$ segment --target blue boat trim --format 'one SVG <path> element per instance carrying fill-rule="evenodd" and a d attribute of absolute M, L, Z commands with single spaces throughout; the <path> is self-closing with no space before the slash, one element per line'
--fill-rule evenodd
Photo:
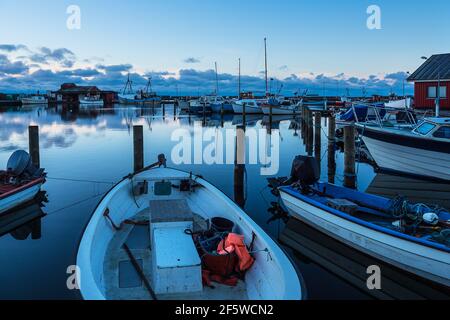
<path fill-rule="evenodd" d="M 409 241 L 415 242 L 429 247 L 450 253 L 450 248 L 444 245 L 437 243 L 410 236 L 397 231 L 382 227 L 354 217 L 350 215 L 340 211 L 327 206 L 321 203 L 303 195 L 295 189 L 290 186 L 285 187 L 280 187 L 280 190 L 285 192 L 290 195 L 298 199 L 316 207 L 326 211 L 329 213 L 363 226 L 371 229 L 377 231 Z"/>

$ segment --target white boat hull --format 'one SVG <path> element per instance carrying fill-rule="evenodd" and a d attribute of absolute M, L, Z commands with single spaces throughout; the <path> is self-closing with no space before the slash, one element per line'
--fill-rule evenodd
<path fill-rule="evenodd" d="M 40 190 L 42 184 L 38 184 L 33 186 L 32 186 L 22 191 L 16 193 L 12 195 L 0 200 L 0 214 L 7 211 L 12 209 L 22 204 L 32 200 Z"/>
<path fill-rule="evenodd" d="M 183 192 L 173 189 L 171 196 L 163 196 L 163 199 L 185 199 L 190 207 L 199 215 L 212 215 L 226 218 L 233 221 L 238 228 L 239 233 L 245 236 L 245 243 L 250 243 L 255 233 L 254 254 L 255 262 L 245 275 L 245 282 L 247 293 L 249 299 L 281 299 L 292 300 L 301 299 L 302 295 L 300 282 L 293 266 L 285 254 L 266 233 L 231 200 L 215 187 L 199 177 L 191 176 L 201 186 L 192 193 Z M 109 244 L 114 237 L 115 233 L 109 221 L 104 217 L 104 213 L 107 208 L 112 220 L 118 223 L 131 218 L 143 210 L 147 210 L 150 201 L 162 199 L 151 192 L 154 182 L 164 180 L 178 183 L 182 180 L 191 178 L 189 173 L 177 170 L 165 168 L 158 168 L 145 171 L 136 175 L 132 179 L 126 178 L 120 182 L 108 192 L 96 208 L 84 233 L 78 249 L 77 262 L 80 272 L 77 279 L 83 298 L 89 300 L 103 300 L 107 298 L 104 279 L 103 266 Z M 149 193 L 141 196 L 133 197 L 129 189 L 137 183 L 146 180 L 149 184 Z"/>
<path fill-rule="evenodd" d="M 362 138 L 374 160 L 380 168 L 421 176 L 431 177 L 446 180 L 450 180 L 450 154 L 441 152 L 432 151 L 410 147 L 378 140 L 364 136 Z"/>
<path fill-rule="evenodd" d="M 102 106 L 104 105 L 104 101 L 102 100 L 88 100 L 80 99 L 79 101 L 80 105 L 85 106 Z"/>
<path fill-rule="evenodd" d="M 135 99 L 128 96 L 125 96 L 119 95 L 119 102 L 120 104 L 131 105 L 146 105 L 150 106 L 159 107 L 161 106 L 161 100 L 159 99 Z"/>
<path fill-rule="evenodd" d="M 30 98 L 22 98 L 21 101 L 23 105 L 43 105 L 48 104 L 48 99 L 40 99 L 38 100 Z"/>
<path fill-rule="evenodd" d="M 294 107 L 288 108 L 284 107 L 272 106 L 272 115 L 296 115 L 301 113 L 302 112 L 298 109 Z M 261 108 L 265 116 L 266 115 L 270 115 L 270 107 L 268 106 L 262 106 Z"/>
<path fill-rule="evenodd" d="M 261 107 L 257 106 L 248 106 L 248 104 L 245 108 L 245 113 L 248 114 L 261 114 L 263 113 Z M 233 111 L 235 113 L 239 114 L 243 114 L 244 112 L 244 108 L 242 104 L 234 103 L 232 103 Z"/>
<path fill-rule="evenodd" d="M 392 101 L 385 103 L 385 107 L 397 109 L 401 109 L 410 108 L 411 106 L 411 98 L 406 98 L 408 99 L 404 99 Z"/>
<path fill-rule="evenodd" d="M 322 209 L 300 200 L 284 191 L 280 191 L 281 197 L 284 204 L 292 216 L 316 228 L 332 237 L 368 254 L 374 257 L 382 260 L 402 269 L 428 279 L 445 285 L 450 287 L 450 254 L 445 252 L 396 237 L 358 224 L 330 213 Z"/>

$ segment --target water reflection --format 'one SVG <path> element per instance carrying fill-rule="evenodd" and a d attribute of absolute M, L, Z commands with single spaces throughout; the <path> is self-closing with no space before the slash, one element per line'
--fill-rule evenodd
<path fill-rule="evenodd" d="M 297 252 L 297 256 L 304 264 L 309 264 L 313 263 L 319 265 L 330 273 L 335 275 L 342 279 L 349 284 L 376 299 L 450 299 L 450 289 L 435 284 L 425 280 L 414 276 L 381 261 L 373 258 L 345 245 L 322 233 L 300 221 L 292 218 L 289 221 L 279 237 L 280 242 L 285 244 Z M 367 268 L 372 265 L 376 265 L 380 267 L 381 271 L 381 290 L 369 290 L 367 286 Z M 316 286 L 307 286 L 311 290 L 322 290 Z M 308 284 L 308 279 L 304 273 L 306 283 Z"/>
<path fill-rule="evenodd" d="M 49 178 L 43 188 L 48 193 L 49 201 L 44 210 L 50 214 L 43 219 L 28 221 L 20 232 L 15 232 L 15 238 L 42 238 L 33 246 L 19 242 L 11 243 L 11 237 L 5 236 L 0 238 L 0 265 L 0 283 L 5 284 L 0 290 L 0 298 L 79 298 L 65 288 L 67 266 L 74 263 L 79 239 L 94 207 L 113 182 L 118 181 L 133 169 L 133 125 L 142 125 L 144 129 L 144 164 L 152 162 L 161 152 L 167 155 L 169 166 L 173 166 L 170 160 L 171 149 L 178 143 L 170 140 L 173 129 L 182 128 L 194 134 L 194 124 L 199 123 L 218 132 L 227 129 L 264 129 L 270 142 L 277 132 L 280 137 L 280 169 L 276 176 L 289 176 L 292 161 L 297 154 L 308 154 L 320 160 L 322 180 L 342 185 L 344 180 L 344 155 L 333 140 L 328 138 L 333 123 L 323 117 L 307 114 L 302 117 L 284 116 L 273 116 L 272 120 L 261 115 L 212 115 L 207 117 L 184 114 L 169 106 L 162 108 L 139 108 L 115 106 L 108 108 L 82 108 L 59 106 L 52 107 L 0 108 L 0 165 L 5 164 L 12 151 L 18 149 L 28 149 L 28 128 L 29 124 L 38 125 L 40 133 L 41 163 L 49 174 Z M 261 164 L 244 164 L 237 160 L 248 150 L 249 141 L 241 136 L 234 141 L 237 150 L 241 150 L 242 154 L 235 152 L 235 163 L 217 166 L 184 164 L 176 167 L 201 175 L 214 184 L 243 208 L 255 222 L 275 238 L 287 232 L 292 242 L 303 244 L 302 239 L 310 235 L 303 229 L 295 227 L 295 233 L 290 232 L 292 221 L 285 230 L 286 217 L 277 211 L 271 214 L 268 210 L 277 199 L 267 187 L 266 177 L 260 174 Z M 398 177 L 387 176 L 376 173 L 369 163 L 357 163 L 357 186 L 359 190 L 386 195 L 403 192 L 412 200 L 437 203 L 449 207 L 449 185 L 433 185 L 417 180 L 397 181 Z M 293 255 L 304 278 L 312 298 L 366 298 L 373 293 L 361 293 L 360 283 L 342 280 L 342 274 L 328 272 L 319 264 L 305 264 L 305 260 L 299 259 L 300 251 L 294 250 Z M 36 279 L 24 265 L 23 260 L 50 276 Z M 26 283 L 35 281 L 42 290 L 28 292 Z M 336 259 L 335 264 L 346 270 L 345 260 Z M 394 297 L 395 293 L 385 292 L 386 296 Z M 432 190 L 427 194 L 420 190 Z M 54 178 L 68 178 L 60 181 Z M 319 238 L 311 242 L 320 242 Z M 39 227 L 46 232 L 39 232 Z"/>
<path fill-rule="evenodd" d="M 28 203 L 0 215 L 0 237 L 10 234 L 15 240 L 25 240 L 30 238 L 33 240 L 37 240 L 41 239 L 41 220 L 46 214 L 43 210 L 44 203 L 48 201 L 45 192 L 41 191 L 36 196 L 34 200 Z"/>
<path fill-rule="evenodd" d="M 366 192 L 390 198 L 394 198 L 399 195 L 404 196 L 410 201 L 416 203 L 433 204 L 438 205 L 450 211 L 450 184 L 439 181 L 427 180 L 392 174 L 382 173 L 378 173 L 367 188 Z"/>

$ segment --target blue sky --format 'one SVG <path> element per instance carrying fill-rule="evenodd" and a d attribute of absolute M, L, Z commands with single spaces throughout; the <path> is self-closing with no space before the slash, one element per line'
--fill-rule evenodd
<path fill-rule="evenodd" d="M 217 1 L 209 0 L 153 0 L 147 1 L 81 0 L 0 0 L 0 44 L 22 46 L 20 50 L 0 50 L 0 90 L 7 91 L 15 90 L 49 89 L 66 80 L 83 83 L 92 83 L 115 90 L 121 86 L 126 73 L 130 70 L 138 87 L 145 81 L 143 75 L 152 73 L 156 89 L 164 93 L 174 92 L 177 84 L 181 93 L 207 92 L 213 90 L 213 75 L 210 71 L 218 61 L 222 92 L 229 94 L 236 90 L 237 58 L 242 58 L 242 73 L 247 76 L 242 88 L 250 90 L 262 90 L 261 73 L 264 67 L 263 38 L 268 37 L 269 74 L 283 83 L 286 91 L 309 88 L 322 93 L 324 87 L 328 94 L 349 88 L 355 91 L 366 85 L 368 92 L 383 93 L 401 90 L 404 72 L 415 70 L 421 63 L 420 57 L 449 51 L 448 44 L 450 29 L 450 2 L 443 0 L 418 1 L 414 0 L 342 0 L 338 1 L 266 0 Z M 377 4 L 381 10 L 382 30 L 369 30 L 366 26 L 367 6 Z M 67 7 L 74 4 L 81 8 L 81 30 L 67 30 Z M 11 74 L 15 66 L 21 73 Z M 25 72 L 20 63 L 29 68 Z"/>

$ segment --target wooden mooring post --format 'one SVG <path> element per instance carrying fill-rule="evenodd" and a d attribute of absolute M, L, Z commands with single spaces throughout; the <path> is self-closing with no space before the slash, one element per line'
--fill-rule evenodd
<path fill-rule="evenodd" d="M 245 132 L 246 126 L 246 102 L 243 102 L 243 111 L 242 115 L 243 123 L 243 128 L 242 128 Z"/>
<path fill-rule="evenodd" d="M 344 186 L 346 187 L 356 189 L 356 182 L 355 147 L 355 128 L 353 125 L 344 127 Z"/>
<path fill-rule="evenodd" d="M 320 173 L 321 163 L 321 138 L 322 128 L 321 124 L 322 120 L 321 114 L 320 112 L 316 112 L 314 116 L 314 156 L 319 166 L 319 171 Z"/>
<path fill-rule="evenodd" d="M 336 152 L 335 146 L 335 142 L 336 124 L 334 115 L 329 116 L 328 131 L 328 155 L 327 159 L 328 163 L 328 182 L 334 184 L 335 182 L 336 167 L 335 150 Z"/>
<path fill-rule="evenodd" d="M 38 126 L 30 125 L 29 128 L 29 151 L 32 161 L 35 166 L 40 167 L 40 161 L 39 140 L 39 128 Z"/>
<path fill-rule="evenodd" d="M 312 113 L 309 109 L 306 113 L 306 151 L 308 156 L 313 156 L 314 140 L 313 121 L 313 117 Z"/>
<path fill-rule="evenodd" d="M 141 170 L 144 166 L 144 155 L 143 134 L 143 126 L 141 125 L 137 125 L 133 126 L 133 140 L 134 162 L 134 170 L 135 172 Z"/>
<path fill-rule="evenodd" d="M 245 205 L 244 178 L 245 168 L 245 132 L 244 126 L 238 126 L 236 129 L 236 138 L 235 155 L 234 178 L 234 199 L 237 204 L 243 209 Z"/>
<path fill-rule="evenodd" d="M 328 139 L 331 144 L 331 142 L 333 143 L 335 142 L 336 126 L 336 120 L 334 115 L 332 115 L 329 117 L 328 130 Z"/>

